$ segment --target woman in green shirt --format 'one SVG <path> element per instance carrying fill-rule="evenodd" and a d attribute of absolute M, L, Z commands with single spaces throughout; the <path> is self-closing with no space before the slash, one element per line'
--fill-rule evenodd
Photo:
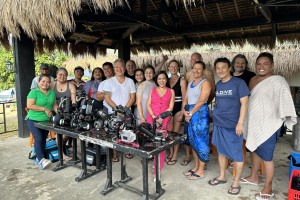
<path fill-rule="evenodd" d="M 45 75 L 40 75 L 38 82 L 38 87 L 30 91 L 27 97 L 27 109 L 29 110 L 27 116 L 27 123 L 28 127 L 32 134 L 34 138 L 34 146 L 36 153 L 37 157 L 35 163 L 41 168 L 39 169 L 44 169 L 51 164 L 50 160 L 44 158 L 44 154 L 47 136 L 49 131 L 45 130 L 35 127 L 34 122 L 50 122 L 50 118 L 52 117 L 52 111 L 57 112 L 57 106 L 55 98 L 55 94 L 53 90 L 50 89 L 50 77 Z"/>

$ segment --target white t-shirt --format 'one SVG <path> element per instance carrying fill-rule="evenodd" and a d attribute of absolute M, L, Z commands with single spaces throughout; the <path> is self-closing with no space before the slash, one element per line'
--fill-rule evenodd
<path fill-rule="evenodd" d="M 104 84 L 106 80 L 105 80 L 101 82 L 100 83 L 98 87 L 98 91 L 100 92 L 104 92 L 103 91 Z M 108 80 L 108 79 L 107 78 L 107 80 Z"/>
<path fill-rule="evenodd" d="M 136 89 L 134 83 L 132 79 L 125 77 L 125 81 L 121 84 L 116 78 L 115 76 L 111 78 L 104 81 L 103 84 L 103 91 L 106 91 L 111 92 L 111 98 L 113 102 L 117 105 L 120 105 L 125 106 L 129 100 L 130 98 L 130 94 L 135 93 L 136 93 Z M 108 113 L 112 113 L 112 109 L 104 100 L 103 105 L 106 106 L 108 109 Z M 98 91 L 102 91 L 99 89 L 101 86 L 99 85 L 98 89 Z"/>
<path fill-rule="evenodd" d="M 36 76 L 32 81 L 32 83 L 30 89 L 34 89 L 38 87 L 38 81 L 40 76 Z M 51 76 L 50 77 L 50 81 L 53 82 L 56 80 Z"/>

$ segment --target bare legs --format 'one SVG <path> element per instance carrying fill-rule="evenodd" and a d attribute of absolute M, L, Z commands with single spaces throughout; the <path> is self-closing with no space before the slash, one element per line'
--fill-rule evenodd
<path fill-rule="evenodd" d="M 218 158 L 220 175 L 214 179 L 209 181 L 209 184 L 213 185 L 217 185 L 220 183 L 225 183 L 226 179 L 226 167 L 227 157 L 221 154 L 218 154 Z M 232 194 L 238 194 L 240 190 L 240 177 L 242 172 L 243 166 L 243 162 L 238 162 L 234 161 L 234 165 L 236 168 L 236 176 L 235 176 L 232 184 L 228 192 Z"/>
<path fill-rule="evenodd" d="M 266 174 L 266 178 L 264 187 L 262 191 L 260 192 L 263 194 L 271 194 L 272 192 L 272 182 L 274 174 L 274 165 L 273 161 L 263 161 L 265 169 Z M 251 155 L 252 168 L 251 175 L 245 178 L 247 180 L 258 184 L 259 182 L 258 171 L 259 173 L 261 158 L 254 152 L 253 152 L 249 155 Z"/>
<path fill-rule="evenodd" d="M 222 154 L 218 154 L 219 169 L 220 175 L 216 178 L 219 180 L 226 180 L 226 164 L 227 158 L 223 155 Z"/>
<path fill-rule="evenodd" d="M 201 161 L 200 160 L 198 157 L 197 153 L 193 150 L 192 150 L 194 161 L 194 168 L 191 170 L 196 174 L 197 174 L 201 176 L 204 176 L 204 169 L 205 163 Z"/>
<path fill-rule="evenodd" d="M 170 158 L 167 163 L 167 164 L 172 165 L 176 163 L 178 155 L 179 145 L 180 144 L 176 144 L 175 146 L 170 148 L 170 154 L 169 158 Z M 181 121 L 179 121 L 177 120 L 180 114 L 180 112 L 177 112 L 173 118 L 172 121 L 172 126 L 171 124 L 172 129 L 170 129 L 174 132 L 179 133 L 180 131 L 181 125 Z"/>

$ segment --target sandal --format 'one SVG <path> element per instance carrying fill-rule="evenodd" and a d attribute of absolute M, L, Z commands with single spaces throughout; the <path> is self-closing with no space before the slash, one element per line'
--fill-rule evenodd
<path fill-rule="evenodd" d="M 173 157 L 169 155 L 165 160 L 165 162 L 169 162 L 172 158 Z"/>
<path fill-rule="evenodd" d="M 248 180 L 245 178 L 241 178 L 240 183 L 244 184 L 248 184 L 257 186 L 259 184 Z"/>
<path fill-rule="evenodd" d="M 175 165 L 177 161 L 178 160 L 169 160 L 168 162 L 167 160 L 167 165 Z"/>
<path fill-rule="evenodd" d="M 125 154 L 125 157 L 128 159 L 132 159 L 133 158 L 133 154 Z"/>
<path fill-rule="evenodd" d="M 187 176 L 187 179 L 192 180 L 196 180 L 201 179 L 205 177 L 205 175 L 202 176 L 198 174 L 194 173 L 193 173 L 189 176 Z"/>
<path fill-rule="evenodd" d="M 112 162 L 119 162 L 119 158 L 117 157 L 113 157 L 112 160 Z"/>
<path fill-rule="evenodd" d="M 183 166 L 186 166 L 192 161 L 190 160 L 185 159 L 179 163 Z"/>
<path fill-rule="evenodd" d="M 220 184 L 224 184 L 228 181 L 224 180 L 219 180 L 217 177 L 213 179 L 208 182 L 210 185 L 215 186 Z"/>
<path fill-rule="evenodd" d="M 192 169 L 187 172 L 182 173 L 186 176 L 189 176 L 195 173 L 196 172 L 192 171 Z"/>
<path fill-rule="evenodd" d="M 264 194 L 260 192 L 261 193 L 257 194 L 255 198 L 257 199 L 255 200 L 269 200 L 275 196 L 275 194 L 274 193 L 268 194 Z"/>
<path fill-rule="evenodd" d="M 235 186 L 231 185 L 229 191 L 228 189 L 228 194 L 234 195 L 238 195 L 241 189 L 241 186 L 233 187 Z M 233 190 L 238 190 L 235 192 L 233 192 Z"/>

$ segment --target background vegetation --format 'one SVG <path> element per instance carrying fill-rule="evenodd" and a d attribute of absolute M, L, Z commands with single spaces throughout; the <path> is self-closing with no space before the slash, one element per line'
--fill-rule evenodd
<path fill-rule="evenodd" d="M 5 90 L 11 88 L 15 86 L 15 76 L 14 72 L 9 72 L 6 67 L 5 64 L 8 60 L 12 63 L 14 63 L 13 55 L 13 51 L 6 51 L 4 48 L 0 48 L 0 91 Z M 64 53 L 62 53 L 58 51 L 55 51 L 51 52 L 44 52 L 46 53 L 40 55 L 36 53 L 35 56 L 35 71 L 37 75 L 39 72 L 39 67 L 41 63 L 45 63 L 51 65 L 53 65 L 59 67 L 63 65 L 63 61 L 64 63 L 70 56 Z"/>

